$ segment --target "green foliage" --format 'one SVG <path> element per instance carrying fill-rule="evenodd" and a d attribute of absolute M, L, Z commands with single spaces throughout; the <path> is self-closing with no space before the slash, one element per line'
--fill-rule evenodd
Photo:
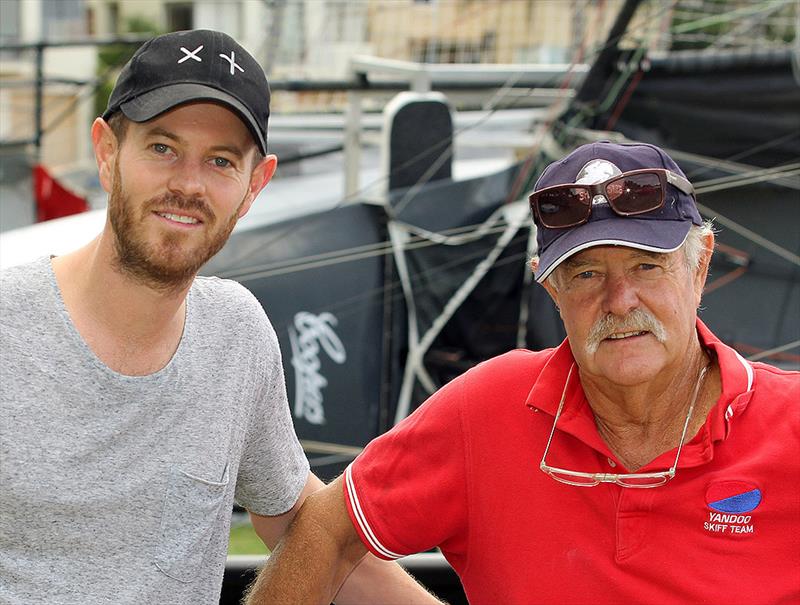
<path fill-rule="evenodd" d="M 253 555 L 268 554 L 268 550 L 264 544 L 258 536 L 250 523 L 247 523 L 231 527 L 228 555 Z"/>
<path fill-rule="evenodd" d="M 100 79 L 95 94 L 95 115 L 101 115 L 105 110 L 107 103 L 120 69 L 132 56 L 137 48 L 137 44 L 114 44 L 98 48 L 98 61 L 97 74 Z M 127 21 L 124 33 L 143 34 L 154 36 L 160 33 L 156 25 L 146 19 L 139 17 L 131 17 Z"/>
<path fill-rule="evenodd" d="M 674 12 L 671 26 L 672 36 L 672 50 L 704 49 L 717 42 L 721 38 L 728 38 L 727 45 L 734 46 L 744 38 L 747 46 L 772 45 L 783 45 L 791 43 L 796 36 L 797 3 L 786 0 L 703 0 L 702 4 L 687 2 L 679 3 Z"/>

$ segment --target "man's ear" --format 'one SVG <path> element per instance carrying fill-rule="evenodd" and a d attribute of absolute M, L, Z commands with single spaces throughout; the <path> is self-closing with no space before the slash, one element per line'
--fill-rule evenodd
<path fill-rule="evenodd" d="M 255 166 L 251 174 L 248 189 L 248 193 L 239 210 L 239 218 L 242 218 L 249 210 L 259 193 L 273 177 L 277 168 L 278 158 L 273 154 L 268 154 Z"/>
<path fill-rule="evenodd" d="M 98 168 L 99 180 L 103 188 L 107 193 L 111 193 L 113 184 L 114 166 L 118 156 L 119 146 L 117 139 L 115 135 L 106 121 L 99 117 L 92 124 L 91 131 L 91 135 L 94 152 Z"/>

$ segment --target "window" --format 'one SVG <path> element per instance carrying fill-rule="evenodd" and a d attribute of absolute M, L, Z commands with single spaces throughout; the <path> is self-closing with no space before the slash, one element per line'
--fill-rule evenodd
<path fill-rule="evenodd" d="M 85 8 L 83 0 L 43 0 L 41 5 L 42 11 L 42 30 L 43 38 L 48 40 L 71 39 L 82 37 L 87 34 Z"/>
<path fill-rule="evenodd" d="M 20 42 L 20 4 L 21 0 L 0 0 L 0 44 L 12 44 Z"/>

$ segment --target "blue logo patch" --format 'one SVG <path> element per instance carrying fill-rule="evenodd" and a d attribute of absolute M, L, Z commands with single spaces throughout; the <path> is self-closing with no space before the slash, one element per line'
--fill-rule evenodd
<path fill-rule="evenodd" d="M 753 489 L 751 490 L 707 503 L 709 507 L 714 510 L 726 513 L 745 513 L 753 510 L 760 504 L 762 497 L 760 489 Z"/>

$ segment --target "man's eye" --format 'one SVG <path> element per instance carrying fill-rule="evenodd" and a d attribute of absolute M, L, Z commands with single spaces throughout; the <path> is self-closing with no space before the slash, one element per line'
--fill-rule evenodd
<path fill-rule="evenodd" d="M 642 263 L 639 268 L 645 271 L 649 271 L 657 268 L 658 266 L 654 264 L 648 263 Z"/>
<path fill-rule="evenodd" d="M 169 152 L 169 148 L 167 145 L 160 143 L 156 143 L 152 145 L 152 149 L 157 153 L 160 154 L 164 154 Z"/>
<path fill-rule="evenodd" d="M 225 158 L 219 157 L 217 157 L 213 159 L 215 166 L 221 168 L 226 168 L 232 165 L 231 161 Z"/>
<path fill-rule="evenodd" d="M 577 280 L 578 279 L 588 279 L 594 277 L 595 273 L 594 271 L 582 271 L 576 275 Z"/>

